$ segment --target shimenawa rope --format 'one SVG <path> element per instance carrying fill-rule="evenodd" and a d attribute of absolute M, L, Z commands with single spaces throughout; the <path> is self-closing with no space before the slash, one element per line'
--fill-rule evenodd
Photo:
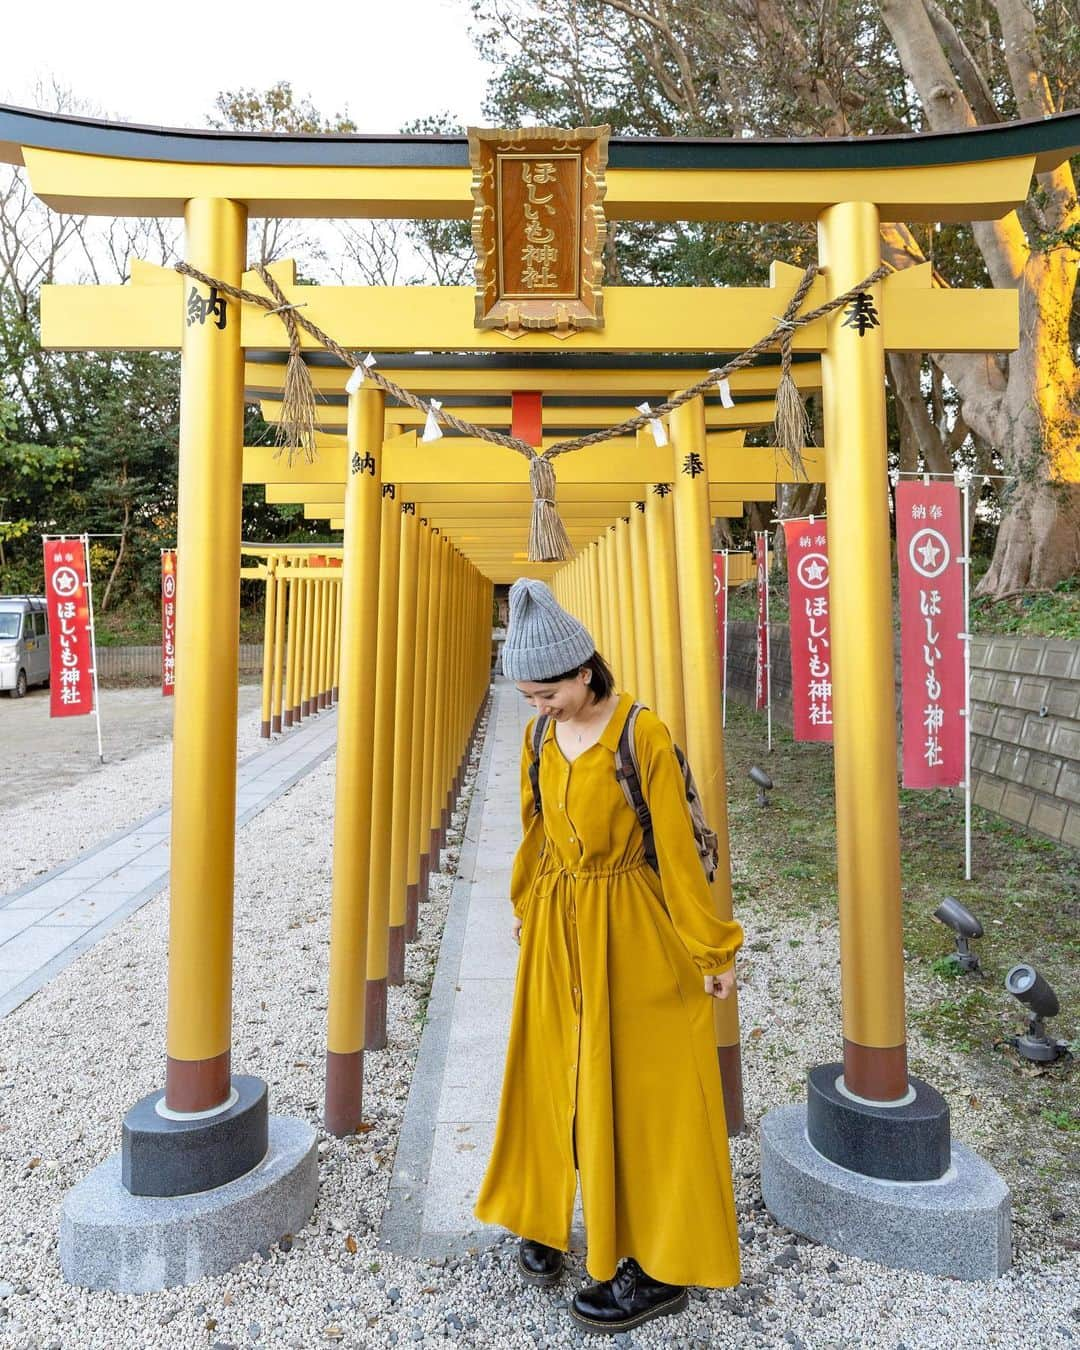
<path fill-rule="evenodd" d="M 777 388 L 775 428 L 777 446 L 782 448 L 793 469 L 805 478 L 801 452 L 808 430 L 805 411 L 791 372 L 794 331 L 850 304 L 858 295 L 887 275 L 890 269 L 884 263 L 855 286 L 803 315 L 798 312 L 820 268 L 810 263 L 775 327 L 750 347 L 660 405 L 607 428 L 579 437 L 558 442 L 539 453 L 526 441 L 462 419 L 440 406 L 435 408 L 368 365 L 364 367 L 364 378 L 407 406 L 461 433 L 515 451 L 529 460 L 533 507 L 528 549 L 530 561 L 566 561 L 574 553 L 557 508 L 552 461 L 560 455 L 632 433 L 714 387 L 776 344 L 781 352 L 781 373 Z M 315 458 L 316 395 L 303 356 L 299 332 L 301 328 L 350 369 L 362 365 L 362 358 L 343 347 L 315 323 L 298 312 L 298 302 L 290 303 L 267 267 L 257 264 L 254 270 L 270 292 L 268 296 L 229 284 L 181 261 L 174 266 L 178 272 L 236 300 L 254 305 L 280 317 L 288 333 L 289 351 L 276 441 L 290 463 L 298 450 L 310 461 Z"/>

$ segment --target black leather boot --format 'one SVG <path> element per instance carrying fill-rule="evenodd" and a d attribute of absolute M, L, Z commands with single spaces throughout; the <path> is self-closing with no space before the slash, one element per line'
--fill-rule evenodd
<path fill-rule="evenodd" d="M 594 1334 L 614 1334 L 632 1329 L 651 1319 L 679 1313 L 689 1305 L 686 1287 L 667 1284 L 651 1279 L 632 1258 L 622 1262 L 611 1281 L 590 1284 L 578 1292 L 571 1304 L 571 1316 L 580 1327 Z"/>
<path fill-rule="evenodd" d="M 563 1265 L 563 1253 L 557 1249 L 526 1239 L 521 1239 L 518 1248 L 518 1264 L 521 1275 L 529 1283 L 541 1286 L 549 1286 L 555 1284 L 561 1276 Z"/>

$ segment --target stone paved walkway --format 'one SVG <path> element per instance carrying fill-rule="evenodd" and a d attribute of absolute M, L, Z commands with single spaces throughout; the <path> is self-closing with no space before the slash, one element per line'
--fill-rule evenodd
<path fill-rule="evenodd" d="M 0 1017 L 7 1014 L 168 884 L 171 810 L 166 806 L 18 890 L 0 898 Z M 336 746 L 336 711 L 326 712 L 242 761 L 237 768 L 237 826 L 243 826 L 330 754 Z"/>
<path fill-rule="evenodd" d="M 471 1213 L 493 1140 L 508 1034 L 518 949 L 512 938 L 509 884 L 512 861 L 520 840 L 519 770 L 522 736 L 532 711 L 510 683 L 496 680 L 483 755 L 475 787 L 417 1064 L 414 1072 L 380 1239 L 388 1249 L 411 1255 L 439 1256 L 491 1243 L 501 1232 L 480 1225 Z"/>

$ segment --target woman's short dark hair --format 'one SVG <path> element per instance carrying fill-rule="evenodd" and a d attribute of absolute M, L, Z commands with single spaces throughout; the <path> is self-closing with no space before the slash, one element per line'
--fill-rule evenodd
<path fill-rule="evenodd" d="M 599 702 L 608 697 L 615 688 L 614 675 L 604 659 L 598 652 L 595 651 L 589 659 L 567 672 L 553 677 L 544 683 L 558 683 L 575 679 L 580 671 L 586 670 L 591 673 L 589 688 L 595 701 Z"/>

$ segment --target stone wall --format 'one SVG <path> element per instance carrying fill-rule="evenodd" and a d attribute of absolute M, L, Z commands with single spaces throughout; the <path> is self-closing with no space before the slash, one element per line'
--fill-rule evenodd
<path fill-rule="evenodd" d="M 972 638 L 972 729 L 973 793 L 975 802 L 1019 825 L 1080 849 L 1080 642 L 1028 637 L 997 636 Z M 755 686 L 755 625 L 751 622 L 732 622 L 729 627 L 728 697 L 752 706 Z M 791 726 L 790 644 L 787 624 L 770 624 L 774 721 Z"/>
<path fill-rule="evenodd" d="M 974 798 L 977 803 L 1040 834 L 1080 849 L 1080 642 L 1010 636 L 972 638 L 973 763 Z"/>

